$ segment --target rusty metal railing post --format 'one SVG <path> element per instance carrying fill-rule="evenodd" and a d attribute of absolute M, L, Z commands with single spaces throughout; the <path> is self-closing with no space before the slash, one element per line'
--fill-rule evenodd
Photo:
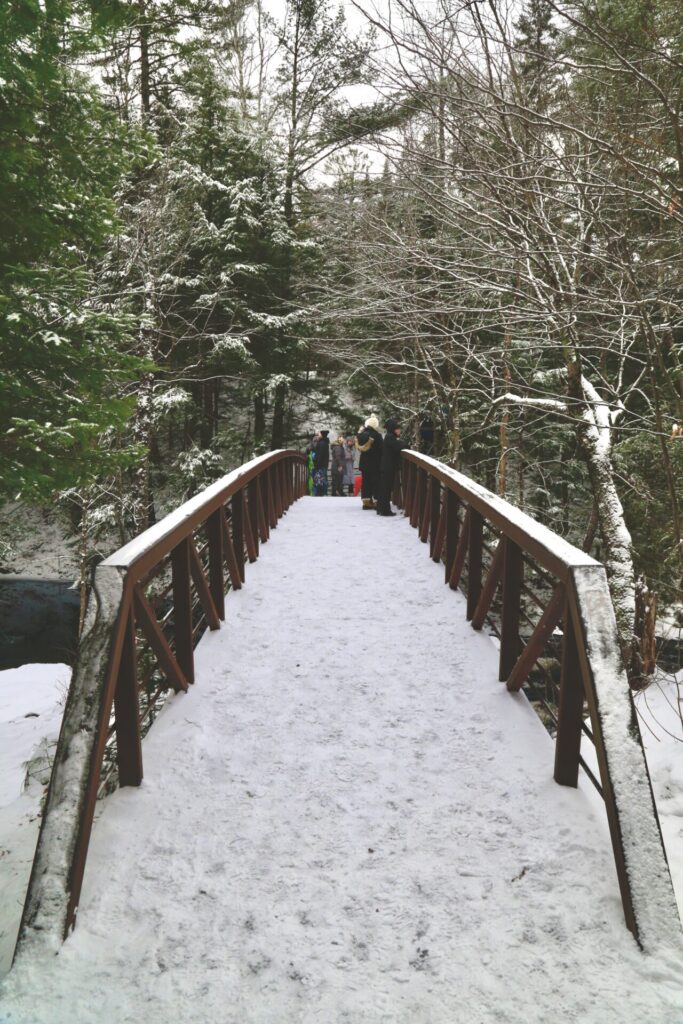
<path fill-rule="evenodd" d="M 264 497 L 263 477 L 260 476 L 255 478 L 254 482 L 255 508 L 256 512 L 257 530 L 259 536 L 262 544 L 267 543 L 270 533 L 267 518 Z"/>
<path fill-rule="evenodd" d="M 500 543 L 504 545 L 504 560 L 502 594 L 501 633 L 499 665 L 499 680 L 503 681 L 507 680 L 519 656 L 520 648 L 519 629 L 523 575 L 523 564 L 521 548 L 507 537 L 502 537 Z"/>
<path fill-rule="evenodd" d="M 446 514 L 445 563 L 445 584 L 449 583 L 458 542 L 460 522 L 458 516 L 458 511 L 460 503 L 458 496 L 449 488 L 447 488 L 445 497 L 446 503 L 445 516 Z"/>
<path fill-rule="evenodd" d="M 583 712 L 584 691 L 575 630 L 568 603 L 565 607 L 557 733 L 556 740 L 554 777 L 556 782 L 564 786 L 577 787 L 578 778 Z"/>
<path fill-rule="evenodd" d="M 271 479 L 274 517 L 276 527 L 283 513 L 281 491 L 281 464 L 277 464 L 271 468 Z"/>
<path fill-rule="evenodd" d="M 427 478 L 426 472 L 418 468 L 416 471 L 416 477 L 413 504 L 411 511 L 410 524 L 413 528 L 420 528 L 423 507 L 426 496 Z"/>
<path fill-rule="evenodd" d="M 221 621 L 225 619 L 224 543 L 223 511 L 220 507 L 209 518 L 207 522 L 207 530 L 209 550 L 209 585 L 215 608 Z"/>
<path fill-rule="evenodd" d="M 395 474 L 392 490 L 390 497 L 391 502 L 399 508 L 403 508 L 402 483 L 400 468 L 400 465 L 398 470 Z"/>
<path fill-rule="evenodd" d="M 185 677 L 190 684 L 194 681 L 193 629 L 189 540 L 183 539 L 171 552 L 175 655 Z"/>
<path fill-rule="evenodd" d="M 265 531 L 265 538 L 262 534 L 262 541 L 265 542 L 269 538 L 271 526 L 269 477 L 267 472 L 263 472 L 258 478 L 258 489 L 262 514 L 263 518 L 262 526 Z"/>
<path fill-rule="evenodd" d="M 432 477 L 431 482 L 430 499 L 431 497 L 430 508 L 429 533 L 430 557 L 434 558 L 436 540 L 441 512 L 441 485 L 437 478 Z"/>
<path fill-rule="evenodd" d="M 468 541 L 467 609 L 467 619 L 472 620 L 481 594 L 482 578 L 483 536 L 483 525 L 484 521 L 482 515 L 470 506 L 470 517 Z"/>
<path fill-rule="evenodd" d="M 278 516 L 276 511 L 275 492 L 275 479 L 274 466 L 265 471 L 262 477 L 264 482 L 266 501 L 266 514 L 269 530 L 277 528 L 278 520 Z"/>
<path fill-rule="evenodd" d="M 404 500 L 403 509 L 405 516 L 409 518 L 411 512 L 413 488 L 413 476 L 414 464 L 404 459 L 402 461 L 401 471 L 404 475 L 405 483 L 403 491 L 403 496 Z"/>
<path fill-rule="evenodd" d="M 133 608 L 131 607 L 126 621 L 115 695 L 115 726 L 117 741 L 117 763 L 120 786 L 139 786 L 142 780 L 143 772 L 139 709 L 139 697 L 137 675 L 135 622 Z"/>
<path fill-rule="evenodd" d="M 421 503 L 419 523 L 419 538 L 422 543 L 426 543 L 429 537 L 430 519 L 432 494 L 436 481 L 429 474 L 425 473 L 425 488 Z"/>
<path fill-rule="evenodd" d="M 251 541 L 251 550 L 249 554 L 250 561 L 257 559 L 259 554 L 259 526 L 258 503 L 258 482 L 256 478 L 249 482 L 247 491 L 248 497 L 247 514 L 249 522 L 248 527 L 247 542 Z"/>
<path fill-rule="evenodd" d="M 276 478 L 276 509 L 279 519 L 283 516 L 288 508 L 285 487 L 285 474 L 284 476 L 285 467 L 285 463 L 278 463 L 275 468 Z"/>
<path fill-rule="evenodd" d="M 232 495 L 231 504 L 231 528 L 234 548 L 240 576 L 242 583 L 245 583 L 245 550 L 244 527 L 244 512 L 243 491 L 239 491 Z"/>

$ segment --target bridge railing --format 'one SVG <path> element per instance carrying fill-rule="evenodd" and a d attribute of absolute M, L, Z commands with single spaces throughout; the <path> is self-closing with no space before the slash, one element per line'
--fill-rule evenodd
<path fill-rule="evenodd" d="M 95 571 L 89 609 L 63 719 L 20 930 L 18 949 L 38 944 L 56 949 L 75 922 L 97 796 L 114 787 L 139 785 L 143 776 L 141 741 L 169 692 L 187 690 L 194 680 L 194 648 L 205 629 L 216 630 L 225 616 L 225 594 L 245 583 L 245 563 L 255 561 L 263 544 L 291 504 L 306 492 L 306 461 L 298 451 L 276 451 L 255 459 L 216 482 L 102 562 Z"/>
<path fill-rule="evenodd" d="M 395 496 L 435 562 L 444 562 L 446 585 L 465 592 L 467 620 L 479 631 L 487 620 L 500 641 L 499 676 L 513 694 L 520 690 L 534 668 L 540 665 L 545 675 L 546 696 L 540 700 L 555 732 L 554 779 L 561 785 L 576 787 L 581 764 L 604 798 L 625 921 L 642 947 L 652 951 L 665 939 L 680 945 L 680 924 L 631 691 L 621 658 L 615 617 L 604 567 L 589 555 L 569 543 L 508 502 L 450 467 L 413 451 L 403 451 L 401 483 Z M 581 755 L 582 732 L 594 742 L 599 780 Z M 543 656 L 552 641 L 559 656 L 559 680 L 555 680 Z"/>

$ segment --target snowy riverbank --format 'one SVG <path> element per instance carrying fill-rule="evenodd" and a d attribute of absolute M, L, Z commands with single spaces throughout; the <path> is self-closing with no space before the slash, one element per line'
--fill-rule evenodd
<path fill-rule="evenodd" d="M 56 664 L 39 664 L 0 672 L 0 977 L 9 969 L 39 828 L 38 814 L 42 795 L 49 776 L 53 745 L 59 731 L 64 701 L 71 673 L 69 666 Z"/>

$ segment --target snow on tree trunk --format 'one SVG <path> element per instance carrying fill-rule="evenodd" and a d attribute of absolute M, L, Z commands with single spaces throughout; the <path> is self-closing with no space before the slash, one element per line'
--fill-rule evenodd
<path fill-rule="evenodd" d="M 599 527 L 605 550 L 604 562 L 615 612 L 621 650 L 625 666 L 631 666 L 634 646 L 635 596 L 635 576 L 633 564 L 632 543 L 614 480 L 612 461 L 612 429 L 622 411 L 622 406 L 612 410 L 585 376 L 571 372 L 565 368 L 539 373 L 533 378 L 536 385 L 545 385 L 561 383 L 575 391 L 580 410 L 577 430 L 578 440 L 586 461 Z M 575 402 L 570 406 L 564 399 L 529 397 L 506 393 L 493 401 L 493 407 L 510 403 L 556 413 L 564 416 L 575 415 Z"/>
<path fill-rule="evenodd" d="M 612 429 L 615 416 L 590 382 L 582 376 L 581 385 L 586 402 L 578 429 L 578 438 L 585 456 L 599 523 L 599 527 L 605 550 L 604 562 L 615 612 L 621 648 L 625 666 L 630 666 L 633 648 L 635 607 L 635 578 L 631 536 L 626 525 L 623 511 L 614 480 L 612 461 Z"/>
<path fill-rule="evenodd" d="M 17 947 L 17 958 L 59 951 L 66 930 L 71 865 L 78 838 L 103 703 L 112 642 L 123 591 L 122 574 L 116 567 L 100 566 L 96 572 L 78 658 L 69 691 L 53 770 L 42 821 Z"/>
<path fill-rule="evenodd" d="M 136 496 L 134 517 L 136 532 L 141 532 L 155 523 L 156 519 L 150 476 L 150 462 L 149 451 L 152 443 L 154 374 L 146 371 L 142 376 L 139 385 L 133 428 L 134 441 L 144 449 L 134 470 L 133 476 L 134 492 Z M 145 289 L 144 308 L 140 326 L 140 355 L 152 361 L 154 357 L 152 334 L 154 324 L 153 283 L 149 277 Z"/>

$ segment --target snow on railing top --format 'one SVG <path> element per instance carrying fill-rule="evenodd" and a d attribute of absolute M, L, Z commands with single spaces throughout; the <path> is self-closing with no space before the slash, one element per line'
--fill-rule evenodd
<path fill-rule="evenodd" d="M 668 949 L 682 952 L 681 928 L 641 738 L 628 683 L 616 637 L 616 621 L 604 573 L 580 571 L 574 575 L 574 589 L 580 624 L 580 634 L 590 676 L 584 687 L 589 706 L 593 701 L 600 726 L 600 741 L 606 766 L 603 783 L 606 799 L 616 808 L 625 868 L 628 878 L 617 868 L 624 904 L 630 902 L 633 909 L 633 929 L 642 948 L 651 953 Z"/>
<path fill-rule="evenodd" d="M 543 564 L 557 572 L 558 564 L 567 570 L 580 566 L 596 566 L 600 564 L 591 556 L 562 538 L 517 507 L 465 475 L 435 459 L 412 450 L 407 450 L 403 453 L 417 463 L 436 471 L 444 483 L 448 477 L 457 485 L 456 491 L 506 534 L 514 530 L 524 535 L 534 548 L 533 553 Z"/>
<path fill-rule="evenodd" d="M 274 460 L 274 456 L 285 454 L 285 450 L 276 450 L 257 457 L 222 477 L 213 484 L 194 496 L 104 560 L 100 565 L 128 569 L 142 557 L 185 525 L 190 525 L 200 511 L 214 502 L 220 500 L 244 478 L 252 477 L 260 465 Z"/>

